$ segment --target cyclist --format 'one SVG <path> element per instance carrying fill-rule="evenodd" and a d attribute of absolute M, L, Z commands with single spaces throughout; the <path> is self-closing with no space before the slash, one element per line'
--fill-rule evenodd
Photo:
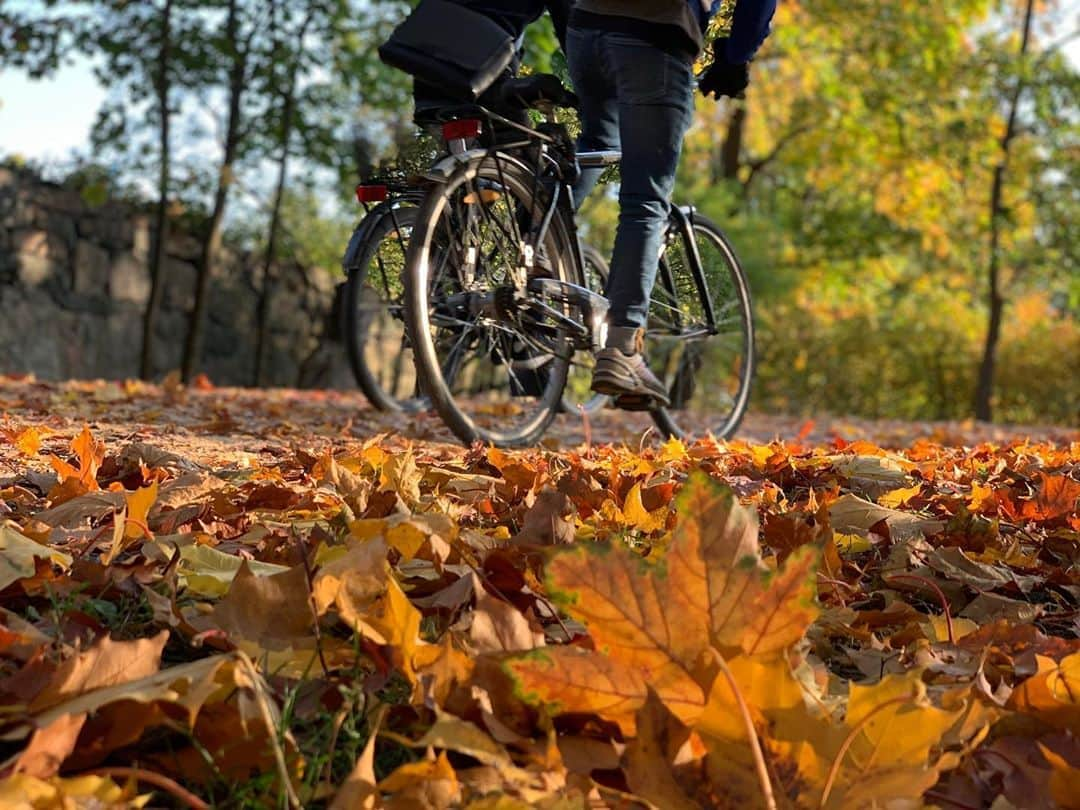
<path fill-rule="evenodd" d="M 620 213 L 606 294 L 610 302 L 606 347 L 598 352 L 591 389 L 614 397 L 616 407 L 637 410 L 670 404 L 665 386 L 649 369 L 642 353 L 649 301 L 658 266 L 682 140 L 693 116 L 693 63 L 702 48 L 708 21 L 718 10 L 721 0 L 578 0 L 571 12 L 567 35 L 567 56 L 575 91 L 579 97 L 582 132 L 578 145 L 581 150 L 622 149 Z M 777 0 L 736 0 L 731 35 L 713 42 L 714 61 L 698 83 L 703 94 L 736 97 L 748 85 L 748 63 L 767 36 Z M 585 171 L 574 192 L 579 205 L 595 184 L 600 170 Z"/>

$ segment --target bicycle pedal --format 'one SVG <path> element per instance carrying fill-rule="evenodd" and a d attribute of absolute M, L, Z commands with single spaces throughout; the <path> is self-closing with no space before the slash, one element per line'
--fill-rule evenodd
<path fill-rule="evenodd" d="M 615 408 L 622 410 L 639 412 L 644 411 L 651 411 L 660 406 L 657 400 L 650 396 L 642 395 L 625 394 L 614 397 L 612 402 Z"/>

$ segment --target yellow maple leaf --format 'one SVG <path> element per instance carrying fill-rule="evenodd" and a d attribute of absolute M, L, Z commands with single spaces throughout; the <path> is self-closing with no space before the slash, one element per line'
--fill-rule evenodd
<path fill-rule="evenodd" d="M 1050 791 L 1053 798 L 1060 807 L 1069 810 L 1080 808 L 1080 768 L 1073 766 L 1062 757 L 1042 743 L 1038 743 L 1039 748 L 1051 768 Z"/>
<path fill-rule="evenodd" d="M 148 514 L 157 498 L 158 490 L 158 482 L 154 481 L 148 486 L 125 494 L 127 509 L 124 532 L 124 538 L 131 539 L 143 537 L 152 539 L 153 535 L 147 526 Z"/>
<path fill-rule="evenodd" d="M 662 530 L 666 524 L 667 509 L 658 510 L 654 513 L 649 512 L 644 506 L 642 499 L 641 484 L 636 482 L 627 495 L 622 509 L 623 523 L 639 531 L 649 533 Z"/>

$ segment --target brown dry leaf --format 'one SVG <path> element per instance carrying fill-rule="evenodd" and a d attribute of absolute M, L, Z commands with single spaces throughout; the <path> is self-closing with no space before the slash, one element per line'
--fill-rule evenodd
<path fill-rule="evenodd" d="M 533 649 L 544 646 L 544 635 L 542 630 L 531 627 L 528 619 L 514 606 L 491 596 L 478 582 L 474 585 L 477 595 L 476 606 L 472 616 L 472 621 L 469 632 L 470 640 L 478 653 L 500 652 L 513 652 Z"/>
<path fill-rule="evenodd" d="M 944 528 L 945 522 L 922 517 L 908 512 L 885 508 L 851 494 L 845 494 L 832 503 L 829 508 L 830 522 L 835 532 L 848 533 L 858 530 L 864 532 L 883 520 L 887 522 L 893 539 L 902 541 L 937 532 Z"/>
<path fill-rule="evenodd" d="M 83 715 L 100 713 L 115 705 L 126 707 L 132 703 L 147 705 L 158 703 L 174 705 L 183 711 L 188 726 L 193 727 L 204 704 L 212 699 L 223 700 L 235 694 L 240 683 L 236 674 L 236 655 L 219 655 L 163 670 L 145 678 L 121 683 L 88 692 L 50 708 L 34 718 L 35 725 L 46 727 L 65 715 Z M 159 713 L 121 710 L 117 716 L 117 722 L 123 722 L 123 738 L 130 741 L 140 737 L 145 723 L 160 722 Z M 172 713 L 173 721 L 179 719 Z"/>
<path fill-rule="evenodd" d="M 60 664 L 48 686 L 35 698 L 30 708 L 33 713 L 37 713 L 82 694 L 146 678 L 158 671 L 162 652 L 169 636 L 168 630 L 162 630 L 152 638 L 129 641 L 115 641 L 108 637 L 102 638 L 86 651 L 77 653 Z"/>
<path fill-rule="evenodd" d="M 245 561 L 233 580 L 227 593 L 215 606 L 210 617 L 213 623 L 234 638 L 252 641 L 269 648 L 278 648 L 287 644 L 290 640 L 306 638 L 312 635 L 312 627 L 315 620 L 311 605 L 307 575 L 303 566 L 295 566 L 287 571 L 269 576 L 257 576 Z"/>
<path fill-rule="evenodd" d="M 426 609 L 444 610 L 454 614 L 467 605 L 471 604 L 481 589 L 480 581 L 473 572 L 469 571 L 446 587 L 426 597 L 413 597 L 411 601 L 417 606 Z"/>
<path fill-rule="evenodd" d="M 377 644 L 393 647 L 395 662 L 410 679 L 415 679 L 414 659 L 420 642 L 421 614 L 409 601 L 395 578 L 390 575 L 386 559 L 387 545 L 383 538 L 352 543 L 323 566 L 313 580 L 313 594 L 317 612 L 320 616 L 335 607 L 343 621 L 359 633 Z"/>
<path fill-rule="evenodd" d="M 562 492 L 552 489 L 545 489 L 538 494 L 535 501 L 524 516 L 522 529 L 512 540 L 515 544 L 538 545 L 561 545 L 573 543 L 575 538 L 575 530 L 574 517 L 576 510 L 570 498 Z"/>
<path fill-rule="evenodd" d="M 349 522 L 350 535 L 358 540 L 364 541 L 381 536 L 390 548 L 396 549 L 406 561 L 418 556 L 426 546 L 431 550 L 434 545 L 439 547 L 438 557 L 443 560 L 448 554 L 449 546 L 458 536 L 457 527 L 451 519 L 445 515 L 435 513 L 415 515 L 394 515 L 384 518 L 361 519 Z M 433 554 L 427 553 L 426 558 L 431 559 Z"/>
<path fill-rule="evenodd" d="M 164 510 L 174 509 L 192 504 L 206 502 L 214 492 L 229 486 L 226 482 L 216 476 L 199 472 L 188 472 L 174 479 L 168 480 L 160 485 L 157 500 L 150 514 L 158 517 Z"/>
<path fill-rule="evenodd" d="M 46 726 L 38 728 L 32 734 L 26 748 L 19 755 L 14 766 L 14 772 L 21 773 L 41 779 L 47 779 L 56 775 L 64 762 L 74 750 L 80 733 L 86 720 L 86 714 L 65 714 L 58 717 Z"/>
<path fill-rule="evenodd" d="M 387 547 L 385 541 L 380 538 L 373 540 L 354 542 L 346 546 L 333 549 L 331 558 L 324 563 L 314 577 L 313 590 L 317 613 L 322 615 L 336 606 L 342 613 L 344 619 L 350 623 L 359 616 L 354 613 L 359 608 L 362 614 L 363 606 L 383 593 L 389 576 L 386 561 Z"/>
<path fill-rule="evenodd" d="M 51 508 L 38 513 L 35 518 L 50 527 L 76 528 L 88 522 L 96 521 L 124 507 L 126 501 L 123 492 L 101 491 L 79 495 Z"/>
<path fill-rule="evenodd" d="M 408 505 L 416 504 L 420 499 L 420 481 L 423 474 L 418 468 L 411 446 L 405 453 L 393 454 L 386 459 L 382 466 L 380 477 L 381 490 L 395 493 Z"/>
<path fill-rule="evenodd" d="M 438 644 L 418 644 L 413 659 L 420 691 L 425 705 L 431 706 L 444 705 L 453 689 L 467 682 L 473 672 L 475 664 L 472 657 L 456 647 L 450 634 L 446 634 Z"/>

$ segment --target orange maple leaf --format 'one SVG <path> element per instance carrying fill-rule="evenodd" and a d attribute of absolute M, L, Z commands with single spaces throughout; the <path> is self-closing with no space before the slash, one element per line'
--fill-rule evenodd
<path fill-rule="evenodd" d="M 1026 501 L 1021 506 L 1021 516 L 1027 519 L 1045 521 L 1074 514 L 1076 510 L 1077 502 L 1080 498 L 1080 483 L 1064 475 L 1050 475 L 1040 472 L 1041 484 L 1034 500 Z"/>
<path fill-rule="evenodd" d="M 679 495 L 676 510 L 681 517 L 662 563 L 649 566 L 627 548 L 578 548 L 553 557 L 547 570 L 548 590 L 574 618 L 586 623 L 597 652 L 547 648 L 510 660 L 507 665 L 525 699 L 546 705 L 554 712 L 595 713 L 633 729 L 633 714 L 645 703 L 646 683 L 682 722 L 692 723 L 703 710 L 716 671 L 711 651 L 771 655 L 797 641 L 817 615 L 813 589 L 818 553 L 812 548 L 799 549 L 778 573 L 769 577 L 759 557 L 755 513 L 741 507 L 730 490 L 718 488 L 703 476 L 695 476 Z"/>

